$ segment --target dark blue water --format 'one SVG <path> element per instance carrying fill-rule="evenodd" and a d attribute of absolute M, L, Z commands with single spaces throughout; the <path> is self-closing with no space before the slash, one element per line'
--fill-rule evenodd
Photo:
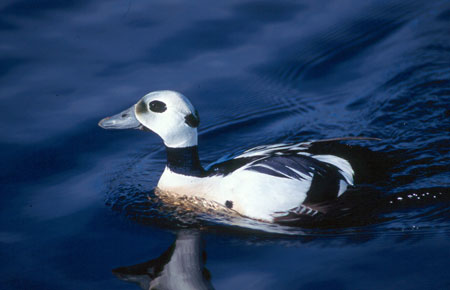
<path fill-rule="evenodd" d="M 175 241 L 180 228 L 191 227 L 201 230 L 210 282 L 217 289 L 448 289 L 450 258 L 449 163 L 450 89 L 450 6 L 447 1 L 231 1 L 224 3 L 206 1 L 95 1 L 17 0 L 0 3 L 0 126 L 1 130 L 0 153 L 0 289 L 139 289 L 139 285 L 119 280 L 111 271 L 116 268 L 138 264 L 157 258 Z M 164 166 L 165 153 L 157 136 L 139 131 L 106 132 L 96 125 L 99 119 L 127 108 L 148 92 L 161 89 L 178 90 L 190 98 L 200 113 L 200 154 L 205 165 L 225 156 L 257 145 L 347 136 L 372 136 L 383 141 L 360 144 L 382 154 L 389 166 L 386 179 L 367 185 L 352 195 L 355 208 L 339 215 L 335 221 L 315 226 L 289 227 L 262 225 L 248 221 L 231 222 L 211 217 L 184 216 L 150 198 Z M 133 268 L 127 275 L 147 276 Z M 398 200 L 399 195 L 413 197 Z"/>

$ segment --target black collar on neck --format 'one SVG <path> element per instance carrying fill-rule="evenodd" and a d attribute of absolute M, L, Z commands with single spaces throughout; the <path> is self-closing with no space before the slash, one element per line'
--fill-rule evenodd
<path fill-rule="evenodd" d="M 189 176 L 202 177 L 205 171 L 201 165 L 198 154 L 198 148 L 197 146 L 177 148 L 166 147 L 167 159 L 167 167 L 173 172 Z"/>

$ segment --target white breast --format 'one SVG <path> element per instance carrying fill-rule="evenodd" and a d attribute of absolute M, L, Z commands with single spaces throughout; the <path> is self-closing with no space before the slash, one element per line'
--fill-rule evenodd
<path fill-rule="evenodd" d="M 299 205 L 305 200 L 307 192 L 311 184 L 311 178 L 307 178 L 303 180 L 296 180 L 272 176 L 263 174 L 253 171 L 240 169 L 226 176 L 216 176 L 201 178 L 181 175 L 173 172 L 166 168 L 158 184 L 160 190 L 167 191 L 181 195 L 193 196 L 211 200 L 223 205 L 229 200 L 233 205 L 232 209 L 247 217 L 260 220 L 273 221 L 272 214 L 279 211 L 287 211 Z"/>

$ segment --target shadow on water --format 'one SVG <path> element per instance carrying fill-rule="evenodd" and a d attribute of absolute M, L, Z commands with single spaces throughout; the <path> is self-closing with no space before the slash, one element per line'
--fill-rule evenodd
<path fill-rule="evenodd" d="M 130 266 L 125 266 L 114 269 L 113 273 L 121 280 L 138 284 L 143 289 L 182 289 L 191 290 L 213 289 L 210 279 L 211 279 L 210 273 L 205 266 L 206 258 L 200 232 L 195 230 L 180 230 L 177 233 L 175 242 L 164 252 L 158 257 L 149 261 Z"/>

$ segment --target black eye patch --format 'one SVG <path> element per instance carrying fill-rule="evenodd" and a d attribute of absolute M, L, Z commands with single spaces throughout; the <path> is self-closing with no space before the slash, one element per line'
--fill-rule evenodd
<path fill-rule="evenodd" d="M 199 123 L 200 123 L 200 119 L 197 111 L 196 110 L 194 114 L 192 114 L 192 113 L 185 116 L 185 123 L 189 125 L 189 126 L 194 128 L 198 127 Z"/>
<path fill-rule="evenodd" d="M 167 108 L 165 103 L 157 100 L 156 100 L 149 103 L 149 109 L 154 112 L 158 113 L 162 113 L 162 112 L 166 111 Z"/>

